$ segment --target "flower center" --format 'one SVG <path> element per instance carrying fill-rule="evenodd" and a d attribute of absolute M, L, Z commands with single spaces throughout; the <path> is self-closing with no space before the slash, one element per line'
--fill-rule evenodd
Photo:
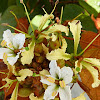
<path fill-rule="evenodd" d="M 60 87 L 63 88 L 66 86 L 65 81 L 61 80 L 63 81 L 59 81 Z"/>

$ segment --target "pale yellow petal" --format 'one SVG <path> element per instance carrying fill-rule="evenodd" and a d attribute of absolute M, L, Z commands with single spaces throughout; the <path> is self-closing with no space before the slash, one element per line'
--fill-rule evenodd
<path fill-rule="evenodd" d="M 84 92 L 80 94 L 81 95 L 77 97 L 72 99 L 73 100 L 86 100 L 85 96 L 84 95 L 85 93 Z"/>
<path fill-rule="evenodd" d="M 85 65 L 85 67 L 91 74 L 93 78 L 94 82 L 92 84 L 93 89 L 94 88 L 99 86 L 100 82 L 99 78 L 98 80 L 98 74 L 99 76 L 98 70 L 97 70 L 90 64 L 86 62 L 83 61 L 81 62 L 84 67 Z"/>
<path fill-rule="evenodd" d="M 63 25 L 57 24 L 54 25 L 54 26 L 47 31 L 47 33 L 62 32 L 66 33 L 66 36 L 68 36 L 69 31 L 68 27 Z"/>
<path fill-rule="evenodd" d="M 16 86 L 13 92 L 10 100 L 17 100 L 18 89 L 19 83 L 17 82 Z"/>
<path fill-rule="evenodd" d="M 34 96 L 34 93 L 31 93 L 29 97 L 30 99 L 31 100 L 43 100 L 43 96 L 39 97 L 39 98 Z"/>
<path fill-rule="evenodd" d="M 87 62 L 92 64 L 92 65 L 97 67 L 99 70 L 100 73 L 100 59 L 92 58 L 84 58 L 83 60 Z"/>
<path fill-rule="evenodd" d="M 33 72 L 31 70 L 27 69 L 23 69 L 19 71 L 18 74 L 20 77 L 17 77 L 17 80 L 20 81 L 24 81 L 27 76 L 32 76 L 33 74 Z"/>
<path fill-rule="evenodd" d="M 63 52 L 64 51 L 60 49 L 56 49 L 54 50 L 49 53 L 47 53 L 46 58 L 49 60 L 56 60 L 60 59 L 69 60 L 71 57 L 71 55 Z"/>
<path fill-rule="evenodd" d="M 23 65 L 28 64 L 30 64 L 31 63 L 33 58 L 34 58 L 34 49 L 35 43 L 31 42 L 28 46 L 29 50 L 27 52 L 26 50 L 20 54 L 22 55 L 21 60 L 21 61 Z"/>
<path fill-rule="evenodd" d="M 48 48 L 42 43 L 43 50 L 46 55 L 49 51 L 49 48 Z"/>
<path fill-rule="evenodd" d="M 75 56 L 77 54 L 77 50 L 80 39 L 80 35 L 82 26 L 80 21 L 79 20 L 75 20 L 73 21 L 68 23 L 70 26 L 70 31 L 72 32 L 74 40 L 74 50 Z"/>

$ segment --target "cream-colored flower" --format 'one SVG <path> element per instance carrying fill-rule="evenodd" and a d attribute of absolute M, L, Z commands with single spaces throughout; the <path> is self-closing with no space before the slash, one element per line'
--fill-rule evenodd
<path fill-rule="evenodd" d="M 69 84 L 72 80 L 73 72 L 70 67 L 64 67 L 60 69 L 60 67 L 58 67 L 56 61 L 54 60 L 53 59 L 50 63 L 49 67 L 50 69 L 50 74 L 52 75 L 46 75 L 46 77 L 42 76 L 41 77 L 41 82 L 45 84 L 49 85 L 45 91 L 44 96 L 44 100 L 50 100 L 55 98 L 55 95 L 56 97 L 59 92 L 60 99 L 63 100 L 71 100 L 71 93 L 70 86 L 66 85 Z M 59 83 L 59 85 L 55 83 L 56 79 Z"/>
<path fill-rule="evenodd" d="M 12 32 L 8 29 L 9 30 L 4 31 L 3 38 L 4 45 L 2 42 L 3 45 L 1 45 L 7 47 L 5 48 L 0 48 L 0 59 L 4 59 L 5 62 L 5 58 L 7 60 L 9 64 L 13 66 L 17 61 L 17 59 L 18 59 L 20 54 L 22 51 L 23 46 L 25 41 L 25 35 L 21 33 L 17 34 L 10 33 Z M 4 56 L 5 55 L 7 56 Z"/>

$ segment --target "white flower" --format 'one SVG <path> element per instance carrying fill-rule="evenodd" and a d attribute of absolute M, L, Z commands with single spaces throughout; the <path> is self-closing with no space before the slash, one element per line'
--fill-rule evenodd
<path fill-rule="evenodd" d="M 50 69 L 50 74 L 52 75 L 46 75 L 46 77 L 41 76 L 41 82 L 45 84 L 49 85 L 47 89 L 45 90 L 44 97 L 45 100 L 50 100 L 55 98 L 55 95 L 56 97 L 59 92 L 60 99 L 63 100 L 71 100 L 71 93 L 70 86 L 66 85 L 69 84 L 72 80 L 73 72 L 70 67 L 64 67 L 60 69 L 61 68 L 57 66 L 56 60 L 52 60 L 50 63 L 49 67 Z"/>
<path fill-rule="evenodd" d="M 9 30 L 4 31 L 3 37 L 3 41 L 1 43 L 2 47 L 3 46 L 7 48 L 0 48 L 0 59 L 8 59 L 6 60 L 10 63 L 9 64 L 13 66 L 16 62 L 19 57 L 19 55 L 22 51 L 23 46 L 25 41 L 25 35 L 21 33 L 17 34 L 10 33 L 12 32 L 8 29 Z"/>

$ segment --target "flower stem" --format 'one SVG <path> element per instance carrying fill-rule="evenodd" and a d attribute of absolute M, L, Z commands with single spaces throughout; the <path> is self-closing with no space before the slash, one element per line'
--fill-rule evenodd
<path fill-rule="evenodd" d="M 78 56 L 82 55 L 88 48 L 100 35 L 100 33 L 88 44 L 84 50 L 77 55 Z"/>

